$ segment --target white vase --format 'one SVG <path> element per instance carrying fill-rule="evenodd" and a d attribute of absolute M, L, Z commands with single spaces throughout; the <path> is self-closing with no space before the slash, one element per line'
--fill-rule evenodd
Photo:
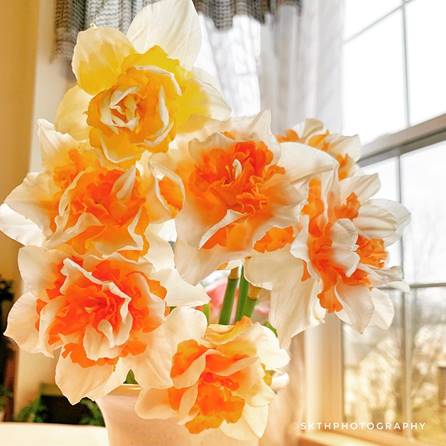
<path fill-rule="evenodd" d="M 184 426 L 180 426 L 173 420 L 148 420 L 138 417 L 134 409 L 136 401 L 140 388 L 136 385 L 123 385 L 108 395 L 97 400 L 105 420 L 110 446 L 237 446 L 258 446 L 258 441 L 251 442 L 232 439 L 223 434 L 220 430 L 216 429 L 205 431 L 198 435 L 191 434 Z"/>

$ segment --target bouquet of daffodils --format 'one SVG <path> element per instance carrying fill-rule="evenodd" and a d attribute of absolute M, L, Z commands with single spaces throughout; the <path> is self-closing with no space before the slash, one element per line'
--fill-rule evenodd
<path fill-rule="evenodd" d="M 122 384 L 131 370 L 141 388 L 135 410 L 142 418 L 175 418 L 193 434 L 209 429 L 220 429 L 228 436 L 243 440 L 262 436 L 273 396 L 272 379 L 288 362 L 287 346 L 293 336 L 323 321 L 327 313 L 333 313 L 360 332 L 370 325 L 387 328 L 393 317 L 392 301 L 379 287 L 404 287 L 398 267 L 387 267 L 387 247 L 396 241 L 408 219 L 408 212 L 400 203 L 372 198 L 380 186 L 377 175 L 363 175 L 356 163 L 360 156 L 359 139 L 330 133 L 319 121 L 309 120 L 282 135 L 272 135 L 268 111 L 251 117 L 230 117 L 230 111 L 211 77 L 192 66 L 200 48 L 200 25 L 191 0 L 165 0 L 146 7 L 138 14 L 125 35 L 113 28 L 93 27 L 79 34 L 72 63 L 77 82 L 62 99 L 54 123 L 39 121 L 42 172 L 28 174 L 21 185 L 13 190 L 0 208 L 0 227 L 6 234 L 24 245 L 19 252 L 19 265 L 25 290 L 10 312 L 7 333 L 26 351 L 52 356 L 57 352 L 56 384 L 73 404 L 85 397 L 100 398 Z M 229 279 L 218 319 L 209 321 L 209 298 L 200 282 L 216 270 L 228 270 Z M 267 303 L 268 313 L 263 320 L 251 317 L 259 297 Z"/>

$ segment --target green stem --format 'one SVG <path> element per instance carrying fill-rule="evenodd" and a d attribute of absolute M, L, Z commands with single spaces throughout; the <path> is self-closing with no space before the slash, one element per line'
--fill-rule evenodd
<path fill-rule="evenodd" d="M 249 284 L 248 291 L 248 292 L 243 312 L 244 316 L 251 317 L 253 313 L 253 311 L 257 303 L 259 292 L 260 292 L 260 288 L 250 285 Z"/>
<path fill-rule="evenodd" d="M 134 374 L 132 370 L 131 369 L 128 373 L 128 374 L 125 381 L 126 384 L 137 384 L 137 382 L 135 378 Z"/>
<path fill-rule="evenodd" d="M 242 270 L 240 279 L 239 290 L 237 307 L 236 312 L 236 321 L 238 321 L 243 317 L 243 313 L 247 297 L 248 290 L 249 286 L 249 282 L 246 279 L 244 275 L 244 270 L 242 266 Z"/>
<path fill-rule="evenodd" d="M 249 299 L 249 297 L 246 301 L 246 303 L 244 309 L 244 315 L 248 317 L 251 317 L 254 309 L 257 303 L 257 299 Z"/>
<path fill-rule="evenodd" d="M 206 317 L 206 318 L 209 324 L 210 316 L 210 308 L 209 304 L 206 304 L 202 306 L 202 311 Z"/>
<path fill-rule="evenodd" d="M 225 325 L 229 325 L 230 321 L 234 299 L 235 291 L 237 287 L 239 280 L 239 271 L 237 267 L 231 270 L 229 275 L 224 297 L 223 303 L 220 316 L 219 323 Z"/>

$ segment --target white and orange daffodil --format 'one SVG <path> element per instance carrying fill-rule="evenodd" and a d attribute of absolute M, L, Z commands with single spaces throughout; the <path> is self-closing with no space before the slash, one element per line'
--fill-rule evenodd
<path fill-rule="evenodd" d="M 145 254 L 153 261 L 156 255 L 161 261 L 168 258 L 169 246 L 151 228 L 153 224 L 161 223 L 173 217 L 176 212 L 176 201 L 182 199 L 169 193 L 170 188 L 181 194 L 181 181 L 173 174 L 162 172 L 151 165 L 149 157 L 143 157 L 133 166 L 123 169 L 98 156 L 98 152 L 86 143 L 80 143 L 67 134 L 58 133 L 49 122 L 41 121 L 39 131 L 43 169 L 42 173 L 29 173 L 21 185 L 11 192 L 0 209 L 0 228 L 8 235 L 22 243 L 70 249 L 79 254 L 109 255 L 117 253 L 135 261 Z"/>
<path fill-rule="evenodd" d="M 358 175 L 343 180 L 314 178 L 310 181 L 308 199 L 301 212 L 300 229 L 292 243 L 279 250 L 253 256 L 246 261 L 245 272 L 248 280 L 257 285 L 271 289 L 271 308 L 268 321 L 277 329 L 281 343 L 287 344 L 290 338 L 310 326 L 320 323 L 327 313 L 336 313 L 342 320 L 361 332 L 370 325 L 387 328 L 393 319 L 394 309 L 388 294 L 378 288 L 384 286 L 405 289 L 399 268 L 385 266 L 388 255 L 386 248 L 400 237 L 403 229 L 409 220 L 409 213 L 401 204 L 388 200 L 370 198 L 381 188 L 377 175 Z"/>
<path fill-rule="evenodd" d="M 334 169 L 338 163 L 329 156 L 300 143 L 277 143 L 270 131 L 270 115 L 268 111 L 256 116 L 209 123 L 202 131 L 194 134 L 194 138 L 178 140 L 178 149 L 168 154 L 160 154 L 154 157 L 161 164 L 174 171 L 183 181 L 185 196 L 183 205 L 175 220 L 178 239 L 175 248 L 175 259 L 177 267 L 184 278 L 192 283 L 197 283 L 225 262 L 243 259 L 256 245 L 261 250 L 265 250 L 269 244 L 276 244 L 277 239 L 288 238 L 293 232 L 291 226 L 295 224 L 298 208 L 305 202 L 305 183 L 313 175 Z"/>
<path fill-rule="evenodd" d="M 359 160 L 361 152 L 361 144 L 358 136 L 345 136 L 333 133 L 326 129 L 323 123 L 316 119 L 307 119 L 292 129 L 288 129 L 283 135 L 276 135 L 278 142 L 299 142 L 323 151 L 335 158 L 339 162 L 338 175 L 339 179 L 343 179 L 353 175 L 358 172 L 357 160 Z"/>
<path fill-rule="evenodd" d="M 89 139 L 91 144 L 102 151 L 109 161 L 119 163 L 126 163 L 138 158 L 144 151 L 155 152 L 165 151 L 176 135 L 199 128 L 207 118 L 226 119 L 231 112 L 208 74 L 192 67 L 200 49 L 201 39 L 200 24 L 192 0 L 165 0 L 147 6 L 135 17 L 126 35 L 113 28 L 94 27 L 79 33 L 73 56 L 72 67 L 78 84 L 68 91 L 59 107 L 55 123 L 57 130 L 70 134 L 80 140 Z"/>
<path fill-rule="evenodd" d="M 171 360 L 170 375 L 174 384 L 170 387 L 162 389 L 153 386 L 143 389 L 136 404 L 136 411 L 139 416 L 146 418 L 166 419 L 175 418 L 193 434 L 198 434 L 209 429 L 219 428 L 228 436 L 241 441 L 245 440 L 252 441 L 262 437 L 267 423 L 269 406 L 275 395 L 271 387 L 272 376 L 274 371 L 285 366 L 289 359 L 287 353 L 279 347 L 279 342 L 271 330 L 246 318 L 232 326 L 216 325 L 207 325 L 206 319 L 202 313 L 189 309 L 177 309 L 172 314 L 172 318 L 177 318 L 176 333 L 171 337 L 178 342 L 176 351 Z"/>
<path fill-rule="evenodd" d="M 195 287 L 183 281 L 176 271 L 171 269 L 157 270 L 148 262 L 136 264 L 115 256 L 103 259 L 91 256 L 78 257 L 68 256 L 60 251 L 28 246 L 19 251 L 19 267 L 24 282 L 25 292 L 14 305 L 9 314 L 6 335 L 15 340 L 22 349 L 51 356 L 60 349 L 56 370 L 56 382 L 72 404 L 86 396 L 94 399 L 106 394 L 123 383 L 129 370 L 133 370 L 136 378 L 141 385 L 167 387 L 172 385 L 170 374 L 170 352 L 167 333 L 171 324 L 176 322 L 168 316 L 170 306 L 201 305 L 210 300 L 201 286 Z"/>

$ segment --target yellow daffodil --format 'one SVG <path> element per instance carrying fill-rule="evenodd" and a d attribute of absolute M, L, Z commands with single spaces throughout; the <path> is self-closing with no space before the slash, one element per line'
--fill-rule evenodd
<path fill-rule="evenodd" d="M 68 91 L 59 108 L 56 120 L 56 127 L 59 131 L 70 134 L 77 139 L 89 139 L 91 144 L 102 151 L 108 160 L 118 163 L 129 162 L 138 158 L 144 151 L 155 152 L 166 151 L 170 143 L 177 135 L 200 127 L 206 118 L 223 119 L 228 118 L 229 110 L 210 77 L 201 71 L 192 67 L 200 48 L 201 37 L 199 21 L 192 0 L 166 0 L 147 5 L 135 18 L 126 35 L 113 28 L 93 27 L 80 33 L 74 51 L 72 66 L 78 84 Z"/>

